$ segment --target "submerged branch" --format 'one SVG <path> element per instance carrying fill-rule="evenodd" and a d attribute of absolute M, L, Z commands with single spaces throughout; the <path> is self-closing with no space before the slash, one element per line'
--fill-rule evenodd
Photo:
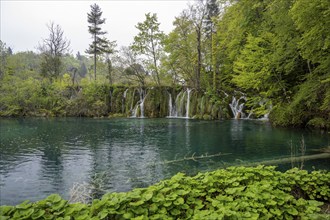
<path fill-rule="evenodd" d="M 250 166 L 265 165 L 269 165 L 284 164 L 288 163 L 305 161 L 319 159 L 325 159 L 330 158 L 330 153 L 319 153 L 321 154 L 308 155 L 295 157 L 291 157 L 276 159 L 263 161 L 253 162 L 243 163 L 239 165 L 246 166 Z"/>
<path fill-rule="evenodd" d="M 191 161 L 189 160 L 196 161 L 201 159 L 205 159 L 210 158 L 223 156 L 232 154 L 230 153 L 221 153 L 221 152 L 216 154 L 210 155 L 206 155 L 208 154 L 197 156 L 196 157 L 194 152 L 191 157 L 185 157 L 181 159 L 173 160 L 166 161 L 168 160 L 166 160 L 163 162 L 155 163 L 158 164 L 168 164 L 180 162 L 187 161 Z"/>

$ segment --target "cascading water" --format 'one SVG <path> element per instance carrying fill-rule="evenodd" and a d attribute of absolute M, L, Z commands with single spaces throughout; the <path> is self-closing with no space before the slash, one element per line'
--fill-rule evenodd
<path fill-rule="evenodd" d="M 190 96 L 192 89 L 187 89 L 185 92 L 181 91 L 176 97 L 174 105 L 173 104 L 172 97 L 170 93 L 169 94 L 169 113 L 168 117 L 171 118 L 189 118 L 190 97 Z"/>
<path fill-rule="evenodd" d="M 267 113 L 264 114 L 262 118 L 258 119 L 260 120 L 263 120 L 268 121 L 269 119 L 269 115 L 272 109 L 272 105 L 271 104 L 267 106 Z"/>
<path fill-rule="evenodd" d="M 134 104 L 134 97 L 136 90 L 137 89 L 134 89 L 132 95 L 133 98 L 132 99 L 130 108 L 130 112 L 134 111 L 133 110 Z"/>
<path fill-rule="evenodd" d="M 123 94 L 122 101 L 122 113 L 126 112 L 125 111 L 125 106 L 126 98 L 128 90 L 129 89 L 126 89 Z"/>
<path fill-rule="evenodd" d="M 141 88 L 141 89 L 137 90 L 139 91 L 140 99 L 135 106 L 132 112 L 132 116 L 130 117 L 136 118 L 138 114 L 138 110 L 140 109 L 140 117 L 138 118 L 144 118 L 144 103 L 147 96 L 146 91 Z"/>
<path fill-rule="evenodd" d="M 129 89 L 126 89 L 123 94 L 123 98 L 126 99 L 127 94 L 128 90 Z"/>
<path fill-rule="evenodd" d="M 174 117 L 175 113 L 175 108 L 173 108 L 172 96 L 170 92 L 168 92 L 169 96 L 169 113 L 168 117 Z"/>
<path fill-rule="evenodd" d="M 186 118 L 189 118 L 189 114 L 190 100 L 190 94 L 192 90 L 188 88 L 187 91 L 187 98 L 186 113 Z"/>
<path fill-rule="evenodd" d="M 175 101 L 175 112 L 174 117 L 183 117 L 184 105 L 184 101 L 186 93 L 184 92 L 180 92 L 177 97 Z"/>
<path fill-rule="evenodd" d="M 243 95 L 238 99 L 237 99 L 233 96 L 232 102 L 229 105 L 231 109 L 235 119 L 250 119 L 250 117 L 253 113 L 253 109 L 252 108 L 247 116 L 246 115 L 243 111 L 245 103 L 244 104 L 243 100 L 245 101 L 247 100 L 245 96 Z M 259 120 L 270 120 L 268 119 L 271 109 L 272 109 L 272 105 L 271 104 L 267 104 L 267 101 L 264 100 L 259 102 L 259 106 L 263 107 L 264 106 L 267 110 L 265 114 L 260 118 L 257 119 Z"/>
<path fill-rule="evenodd" d="M 245 104 L 244 102 L 240 103 L 241 100 L 245 100 L 246 102 L 246 98 L 247 97 L 243 96 L 238 99 L 236 99 L 233 95 L 233 98 L 231 104 L 229 104 L 230 107 L 235 119 L 240 119 L 240 118 L 244 119 L 245 118 L 245 114 L 243 112 L 244 104 Z M 247 117 L 248 118 L 250 115 Z"/>

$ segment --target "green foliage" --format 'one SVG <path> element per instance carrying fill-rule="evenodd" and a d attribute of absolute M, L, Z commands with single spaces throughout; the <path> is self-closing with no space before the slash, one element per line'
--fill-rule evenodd
<path fill-rule="evenodd" d="M 159 63 L 161 55 L 162 49 L 162 45 L 164 37 L 164 33 L 159 30 L 160 23 L 158 21 L 156 14 L 147 13 L 145 16 L 145 20 L 143 23 L 139 23 L 135 26 L 139 30 L 139 34 L 134 37 L 134 41 L 131 47 L 133 51 L 139 54 L 146 55 L 147 59 L 145 59 L 145 64 L 146 62 L 145 68 L 150 72 L 154 79 L 157 85 L 160 85 L 160 78 Z"/>
<path fill-rule="evenodd" d="M 307 124 L 307 126 L 310 126 L 316 128 L 324 129 L 330 127 L 330 122 L 325 120 L 325 119 L 317 117 L 315 118 L 314 118 L 310 120 L 309 121 Z"/>
<path fill-rule="evenodd" d="M 310 74 L 305 82 L 298 86 L 298 92 L 294 95 L 292 103 L 278 105 L 271 114 L 272 121 L 275 125 L 290 126 L 308 125 L 314 127 L 326 129 L 330 127 L 328 122 L 330 119 L 330 109 L 329 105 L 330 83 L 324 82 L 323 84 L 321 79 L 326 78 L 326 75 L 320 77 L 315 74 Z"/>
<path fill-rule="evenodd" d="M 248 98 L 247 106 L 259 115 L 266 111 L 259 106 L 257 100 L 266 100 L 274 106 L 270 119 L 275 125 L 288 126 L 302 126 L 306 125 L 329 128 L 327 123 L 315 124 L 315 117 L 329 122 L 330 91 L 329 72 L 330 66 L 329 53 L 330 37 L 329 28 L 330 24 L 329 1 L 323 0 L 310 1 L 306 0 L 289 1 L 285 0 L 272 1 L 248 1 L 237 1 L 227 6 L 217 22 L 216 30 L 217 48 L 217 55 L 221 62 L 219 79 L 222 86 L 233 85 L 236 89 L 244 92 Z"/>
<path fill-rule="evenodd" d="M 49 25 L 47 25 L 49 32 L 48 38 L 44 39 L 42 45 L 38 46 L 41 53 L 41 71 L 42 75 L 51 79 L 55 79 L 59 77 L 63 69 L 62 57 L 69 51 L 70 43 L 63 35 L 63 31 L 59 25 L 55 25 L 52 21 Z"/>
<path fill-rule="evenodd" d="M 9 51 L 5 43 L 0 40 L 0 65 L 1 63 L 0 72 L 0 80 L 4 74 L 7 62 L 7 58 L 9 54 Z"/>
<path fill-rule="evenodd" d="M 67 100 L 67 105 L 66 109 L 68 115 L 79 116 L 98 117 L 107 115 L 108 111 L 109 94 L 110 88 L 108 84 L 100 83 L 96 81 L 94 82 L 83 81 L 80 90 L 76 94 L 76 98 Z"/>
<path fill-rule="evenodd" d="M 248 35 L 246 45 L 237 59 L 234 63 L 234 71 L 239 74 L 233 76 L 233 82 L 241 88 L 247 90 L 251 89 L 257 92 L 268 90 L 270 86 L 268 85 L 272 83 L 271 79 L 271 74 L 270 51 L 272 51 L 271 44 L 271 40 L 274 36 L 270 33 L 263 33 L 263 36 L 255 37 L 251 35 Z"/>
<path fill-rule="evenodd" d="M 162 67 L 168 72 L 172 74 L 172 77 L 175 84 L 179 83 L 179 79 L 180 80 L 184 79 L 187 83 L 190 86 L 194 85 L 195 78 L 194 74 L 194 70 L 197 65 L 197 53 L 195 49 L 196 47 L 196 39 L 194 35 L 192 23 L 188 18 L 183 15 L 176 18 L 173 24 L 175 27 L 173 31 L 167 36 L 164 42 L 164 50 L 168 53 L 167 57 L 163 59 L 162 63 Z"/>
<path fill-rule="evenodd" d="M 23 73 L 20 77 L 10 76 L 6 75 L 2 80 L 0 87 L 1 96 L 0 99 L 0 103 L 2 103 L 0 109 L 0 116 L 13 116 L 26 115 L 39 111 L 43 101 L 41 97 L 39 96 L 42 91 L 42 87 L 40 81 L 32 77 L 35 73 L 28 70 L 23 76 Z"/>
<path fill-rule="evenodd" d="M 284 173 L 275 171 L 275 167 L 257 166 L 259 167 L 232 167 L 211 172 L 200 173 L 192 177 L 179 173 L 168 180 L 162 181 L 147 188 L 138 188 L 126 193 L 112 193 L 104 195 L 101 199 L 96 199 L 89 205 L 77 203 L 70 204 L 57 195 L 51 195 L 45 199 L 34 203 L 24 202 L 16 206 L 0 206 L 0 213 L 1 219 L 108 219 L 320 219 L 329 217 L 327 213 L 322 214 L 320 207 L 325 202 L 329 202 L 330 188 L 330 173 L 323 171 L 314 171 L 310 173 L 304 170 L 292 169 Z"/>
<path fill-rule="evenodd" d="M 313 1 L 303 0 L 298 0 L 294 2 L 294 3 L 290 11 L 290 13 L 298 29 L 302 34 L 299 44 L 299 48 L 303 57 L 309 62 L 309 61 L 313 64 L 317 71 L 323 73 L 329 72 L 330 68 L 330 60 L 329 56 L 330 50 L 330 31 L 328 27 L 330 26 L 330 2 L 326 0 L 317 0 Z"/>

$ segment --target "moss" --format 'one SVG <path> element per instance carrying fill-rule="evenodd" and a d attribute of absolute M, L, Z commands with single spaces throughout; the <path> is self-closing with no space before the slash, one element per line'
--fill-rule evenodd
<path fill-rule="evenodd" d="M 212 118 L 218 118 L 219 112 L 219 106 L 215 104 L 214 104 L 211 109 L 211 114 Z"/>
<path fill-rule="evenodd" d="M 212 117 L 210 115 L 206 114 L 204 114 L 202 118 L 204 119 L 202 120 L 212 120 Z"/>
<path fill-rule="evenodd" d="M 168 114 L 168 105 L 169 99 L 167 89 L 166 87 L 155 87 L 147 91 L 147 97 L 144 104 L 145 110 L 145 116 L 153 118 L 158 117 L 166 117 Z"/>
<path fill-rule="evenodd" d="M 126 115 L 121 113 L 112 113 L 114 114 L 109 114 L 108 118 L 121 118 L 126 117 Z"/>
<path fill-rule="evenodd" d="M 124 92 L 126 89 L 122 87 L 113 87 L 112 89 L 110 101 L 110 112 L 113 113 L 123 113 L 123 104 L 125 100 L 124 100 L 123 96 Z"/>
<path fill-rule="evenodd" d="M 200 115 L 195 115 L 191 118 L 194 119 L 201 119 L 204 118 Z"/>
<path fill-rule="evenodd" d="M 318 118 L 314 118 L 310 120 L 307 124 L 307 126 L 315 128 L 324 129 L 330 129 L 330 122 L 325 120 L 324 118 L 316 117 Z"/>

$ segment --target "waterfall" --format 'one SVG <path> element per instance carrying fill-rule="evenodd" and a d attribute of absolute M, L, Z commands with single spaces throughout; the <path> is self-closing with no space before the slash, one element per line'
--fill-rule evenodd
<path fill-rule="evenodd" d="M 123 98 L 126 99 L 127 94 L 128 90 L 129 89 L 126 89 L 123 94 Z"/>
<path fill-rule="evenodd" d="M 231 109 L 235 119 L 245 118 L 245 114 L 243 112 L 244 104 L 245 104 L 244 102 L 240 104 L 239 102 L 242 100 L 245 100 L 246 102 L 246 98 L 247 97 L 243 96 L 238 99 L 236 99 L 233 95 L 233 98 L 231 104 L 229 104 L 229 105 Z"/>
<path fill-rule="evenodd" d="M 136 91 L 134 88 L 132 95 L 132 99 L 130 109 L 130 111 L 133 111 L 134 101 L 135 91 Z"/>
<path fill-rule="evenodd" d="M 134 108 L 132 112 L 132 116 L 130 117 L 135 118 L 137 117 L 137 113 L 139 105 L 137 104 Z"/>
<path fill-rule="evenodd" d="M 182 91 L 177 95 L 175 101 L 173 106 L 172 96 L 169 92 L 169 113 L 168 117 L 171 118 L 189 118 L 190 99 L 190 96 L 192 89 L 187 89 L 186 91 Z"/>
<path fill-rule="evenodd" d="M 175 113 L 175 109 L 173 109 L 172 96 L 170 92 L 168 92 L 169 96 L 169 113 L 168 117 L 174 117 Z"/>
<path fill-rule="evenodd" d="M 268 113 L 264 114 L 264 116 L 258 120 L 263 120 L 268 121 L 269 119 L 269 111 Z"/>
<path fill-rule="evenodd" d="M 230 107 L 235 119 L 250 119 L 250 117 L 253 113 L 253 109 L 252 108 L 247 116 L 246 115 L 243 111 L 244 105 L 246 104 L 242 101 L 244 100 L 245 101 L 247 100 L 243 93 L 242 95 L 239 99 L 235 99 L 237 98 L 233 96 L 231 104 L 229 104 Z M 258 120 L 268 120 L 269 115 L 272 108 L 272 106 L 271 104 L 267 104 L 267 100 L 263 100 L 259 102 L 259 106 L 263 107 L 264 106 L 266 107 L 267 111 L 261 118 L 258 118 Z"/>
<path fill-rule="evenodd" d="M 140 118 L 144 118 L 144 104 L 146 97 L 147 96 L 145 91 L 141 89 L 140 98 L 141 102 L 140 103 L 140 112 L 141 110 Z"/>
<path fill-rule="evenodd" d="M 190 97 L 191 89 L 188 88 L 187 91 L 187 98 L 186 113 L 186 118 L 189 118 L 189 113 L 190 101 Z"/>
<path fill-rule="evenodd" d="M 128 90 L 129 89 L 126 89 L 123 94 L 122 99 L 122 113 L 125 113 L 125 106 L 126 98 Z"/>
<path fill-rule="evenodd" d="M 184 110 L 183 108 L 184 104 L 183 104 L 186 93 L 181 91 L 178 95 L 175 101 L 175 112 L 174 117 L 183 117 L 183 110 Z"/>
<path fill-rule="evenodd" d="M 139 116 L 137 116 L 139 108 L 140 110 L 140 118 L 144 118 L 144 103 L 147 96 L 146 91 L 141 88 L 141 89 L 137 90 L 139 91 L 140 99 L 135 106 L 132 112 L 132 116 L 131 117 L 135 118 Z"/>
<path fill-rule="evenodd" d="M 268 121 L 269 119 L 269 115 L 272 109 L 272 104 L 271 104 L 267 106 L 266 106 L 268 111 L 266 111 L 268 112 L 264 114 L 262 118 L 258 119 L 260 120 L 263 120 Z M 262 104 L 264 104 L 263 102 Z"/>

